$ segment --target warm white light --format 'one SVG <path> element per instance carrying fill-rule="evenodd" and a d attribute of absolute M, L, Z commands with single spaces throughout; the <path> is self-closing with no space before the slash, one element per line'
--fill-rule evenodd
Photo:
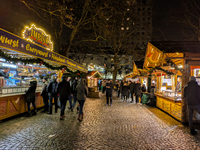
<path fill-rule="evenodd" d="M 121 30 L 124 30 L 124 27 L 121 27 Z"/>

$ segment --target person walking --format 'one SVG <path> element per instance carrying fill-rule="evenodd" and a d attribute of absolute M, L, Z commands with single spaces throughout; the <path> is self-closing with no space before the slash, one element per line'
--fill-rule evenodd
<path fill-rule="evenodd" d="M 49 100 L 47 89 L 48 81 L 48 77 L 44 77 L 43 79 L 43 83 L 41 93 L 40 95 L 43 97 L 44 109 L 44 110 L 40 112 L 44 113 L 47 113 L 48 111 L 48 98 Z"/>
<path fill-rule="evenodd" d="M 125 82 L 123 86 L 122 90 L 124 101 L 128 102 L 127 101 L 129 92 L 129 87 L 127 82 Z"/>
<path fill-rule="evenodd" d="M 109 78 L 108 81 L 106 84 L 106 94 L 107 102 L 106 106 L 108 106 L 109 104 L 109 100 L 110 98 L 110 106 L 112 106 L 112 98 L 113 84 L 112 82 Z"/>
<path fill-rule="evenodd" d="M 51 116 L 52 112 L 52 101 L 54 97 L 55 110 L 55 113 L 57 113 L 57 100 L 58 98 L 56 90 L 57 86 L 57 83 L 56 78 L 57 77 L 53 76 L 52 75 L 51 80 L 47 87 L 47 90 L 49 98 L 49 112 L 46 114 L 50 114 Z"/>
<path fill-rule="evenodd" d="M 130 84 L 129 85 L 131 96 L 131 103 L 135 102 L 134 101 L 133 97 L 135 89 L 135 83 L 130 81 L 129 82 Z"/>
<path fill-rule="evenodd" d="M 150 89 L 150 105 L 154 107 L 156 105 L 155 102 L 155 97 L 154 92 L 155 94 L 155 85 L 156 84 L 152 83 Z"/>
<path fill-rule="evenodd" d="M 57 100 L 57 108 L 61 108 L 61 104 L 59 98 Z M 60 78 L 58 78 L 56 80 L 58 85 L 59 81 L 60 83 Z M 58 97 L 58 94 L 57 95 Z"/>
<path fill-rule="evenodd" d="M 193 135 L 197 134 L 197 130 L 195 128 L 194 130 L 193 123 L 193 114 L 194 110 L 199 113 L 200 113 L 200 87 L 196 81 L 196 78 L 194 76 L 190 76 L 189 81 L 185 87 L 184 90 L 184 97 L 186 100 L 188 106 L 189 114 L 189 123 L 190 133 Z"/>
<path fill-rule="evenodd" d="M 86 97 L 88 94 L 88 88 L 87 88 L 85 79 L 81 78 L 80 79 L 76 88 L 77 94 L 77 99 L 79 103 L 80 106 L 78 118 L 76 118 L 80 121 L 82 121 L 83 117 L 83 108 L 86 98 Z"/>
<path fill-rule="evenodd" d="M 120 87 L 121 99 L 123 99 L 123 91 L 122 93 L 123 85 L 123 81 L 121 79 Z"/>
<path fill-rule="evenodd" d="M 66 81 L 66 77 L 64 76 L 62 76 L 62 81 L 58 83 L 56 90 L 59 95 L 59 98 L 61 105 L 60 120 L 64 120 L 65 115 L 64 114 L 65 109 L 68 98 L 69 100 L 70 90 L 70 86 L 69 82 Z"/>
<path fill-rule="evenodd" d="M 67 77 L 69 78 L 67 79 L 70 85 L 70 92 L 68 100 L 69 98 L 69 105 L 68 109 L 70 109 L 73 113 L 72 102 L 72 96 L 73 98 L 72 93 L 72 87 L 73 81 L 71 77 Z"/>
<path fill-rule="evenodd" d="M 102 83 L 103 88 L 102 93 L 104 93 L 106 89 L 106 80 L 104 79 Z"/>
<path fill-rule="evenodd" d="M 38 114 L 37 113 L 37 111 L 35 103 L 35 92 L 37 85 L 37 80 L 33 78 L 32 78 L 30 82 L 29 87 L 27 91 L 25 91 L 26 95 L 25 93 L 25 99 L 27 103 L 28 111 L 27 117 L 32 117 L 30 116 Z M 34 111 L 32 115 L 31 111 L 30 108 L 30 104 L 31 102 L 34 108 Z"/>
<path fill-rule="evenodd" d="M 78 80 L 74 79 L 73 83 L 72 84 L 72 89 L 71 87 L 72 91 L 72 95 L 73 99 L 72 110 L 72 112 L 74 108 L 76 103 L 77 97 L 77 92 L 76 87 L 78 84 Z"/>
<path fill-rule="evenodd" d="M 139 103 L 139 99 L 141 96 L 141 85 L 139 80 L 137 80 L 135 86 L 135 90 L 136 100 L 136 104 Z"/>

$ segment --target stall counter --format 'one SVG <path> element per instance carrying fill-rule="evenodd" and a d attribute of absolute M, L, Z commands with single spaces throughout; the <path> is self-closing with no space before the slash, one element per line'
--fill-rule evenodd
<path fill-rule="evenodd" d="M 159 94 L 155 94 L 156 98 L 156 106 L 162 110 L 169 114 L 178 120 L 181 121 L 182 110 L 181 101 L 176 101 L 172 98 L 169 97 L 165 97 Z"/>
<path fill-rule="evenodd" d="M 21 93 L 7 94 L 6 95 L 2 94 L 0 94 L 0 120 L 1 120 L 17 115 L 28 111 L 27 106 L 25 99 L 25 92 Z M 40 95 L 40 91 L 36 91 L 36 98 L 35 103 L 37 108 L 42 107 L 44 106 L 42 97 Z M 31 106 L 32 108 L 32 105 Z"/>

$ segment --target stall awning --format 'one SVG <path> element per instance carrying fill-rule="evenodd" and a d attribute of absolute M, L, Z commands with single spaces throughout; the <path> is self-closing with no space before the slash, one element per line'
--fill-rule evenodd
<path fill-rule="evenodd" d="M 0 28 L 0 47 L 6 49 L 31 56 L 49 61 L 56 64 L 63 65 L 67 66 L 67 67 L 87 73 L 87 68 L 72 60 L 66 57 L 59 54 L 46 49 L 41 46 L 41 45 L 30 42 L 24 39 L 23 38 L 13 34 Z"/>
<path fill-rule="evenodd" d="M 98 78 L 102 78 L 102 75 L 97 71 L 89 71 L 87 75 L 87 77 Z"/>

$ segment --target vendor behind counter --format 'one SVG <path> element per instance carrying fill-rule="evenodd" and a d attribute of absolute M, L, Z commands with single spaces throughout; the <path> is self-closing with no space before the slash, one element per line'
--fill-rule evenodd
<path fill-rule="evenodd" d="M 8 73 L 10 69 L 6 67 L 5 69 L 4 67 L 4 70 L 0 72 L 0 77 L 9 78 L 9 73 Z"/>

